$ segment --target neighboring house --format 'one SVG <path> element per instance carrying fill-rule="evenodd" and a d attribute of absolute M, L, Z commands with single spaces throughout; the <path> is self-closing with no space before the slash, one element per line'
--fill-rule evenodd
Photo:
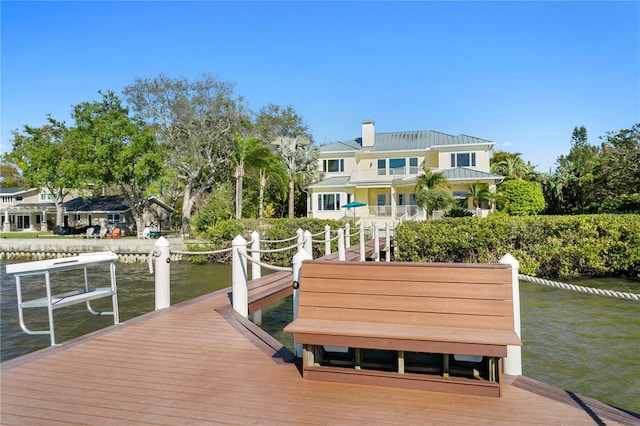
<path fill-rule="evenodd" d="M 491 191 L 495 193 L 495 187 L 504 177 L 490 174 L 489 153 L 495 142 L 465 135 L 454 136 L 434 131 L 413 131 L 382 133 L 375 133 L 374 121 L 362 121 L 362 137 L 344 142 L 335 142 L 320 146 L 319 169 L 322 173 L 322 179 L 308 186 L 307 215 L 314 218 L 337 219 L 358 217 L 370 222 L 376 221 L 380 224 L 401 220 L 427 218 L 423 210 L 417 207 L 414 197 L 417 176 L 424 174 L 423 166 L 444 174 L 449 182 L 451 192 L 462 208 L 473 209 L 471 201 L 466 199 L 469 185 L 473 183 L 486 183 Z M 362 207 L 355 207 L 355 211 L 341 207 L 353 201 L 367 204 Z M 484 216 L 489 212 L 488 206 L 484 205 L 479 213 Z"/>
<path fill-rule="evenodd" d="M 55 206 L 46 190 L 0 187 L 0 213 L 3 217 L 3 231 L 46 231 L 54 229 L 56 216 Z M 64 203 L 63 227 L 81 228 L 92 225 L 106 226 L 110 230 L 117 226 L 123 228 L 128 235 L 135 233 L 135 223 L 131 214 L 131 208 L 124 203 L 121 197 L 111 196 L 98 196 L 89 198 L 76 197 Z M 159 221 L 167 217 L 162 211 L 171 212 L 175 211 L 172 207 L 166 204 L 156 197 L 150 197 L 150 201 L 161 208 L 148 222 L 155 220 Z"/>

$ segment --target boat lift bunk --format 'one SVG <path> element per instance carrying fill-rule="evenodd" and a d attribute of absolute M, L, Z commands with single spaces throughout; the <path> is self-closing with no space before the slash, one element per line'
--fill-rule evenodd
<path fill-rule="evenodd" d="M 77 304 L 84 303 L 91 314 L 96 315 L 113 315 L 114 324 L 119 324 L 119 320 L 115 266 L 118 257 L 116 253 L 109 251 L 105 252 L 86 253 L 71 257 L 12 264 L 6 265 L 6 273 L 15 277 L 19 322 L 22 329 L 25 333 L 33 335 L 49 334 L 52 347 L 56 345 L 53 315 L 53 310 Z M 84 269 L 84 288 L 59 294 L 52 294 L 52 290 L 50 274 L 54 272 L 58 272 L 76 269 Z M 23 301 L 21 283 L 21 277 L 43 275 L 46 289 L 46 297 Z M 48 308 L 49 330 L 31 330 L 25 326 L 23 310 L 29 308 Z M 109 265 L 110 275 L 110 287 L 95 288 L 89 287 L 87 268 L 101 265 Z M 95 311 L 89 301 L 110 296 L 112 300 L 112 311 Z"/>

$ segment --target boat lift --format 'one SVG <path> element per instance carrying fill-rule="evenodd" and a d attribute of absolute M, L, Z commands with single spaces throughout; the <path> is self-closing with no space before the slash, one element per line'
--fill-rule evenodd
<path fill-rule="evenodd" d="M 119 324 L 119 320 L 115 266 L 118 257 L 116 253 L 109 251 L 105 252 L 86 253 L 71 257 L 6 265 L 6 273 L 15 277 L 19 320 L 20 326 L 25 333 L 33 335 L 49 334 L 52 347 L 56 345 L 53 315 L 53 310 L 85 302 L 90 313 L 94 315 L 113 315 L 115 324 Z M 54 295 L 52 294 L 50 273 L 76 269 L 84 268 L 84 288 L 82 289 Z M 46 290 L 46 297 L 23 301 L 21 277 L 44 275 Z M 23 310 L 28 308 L 47 308 L 48 314 L 49 330 L 31 330 L 26 327 L 24 320 Z M 110 287 L 94 288 L 89 287 L 87 268 L 101 265 L 110 265 Z M 112 296 L 112 312 L 100 312 L 95 310 L 91 307 L 90 300 Z"/>

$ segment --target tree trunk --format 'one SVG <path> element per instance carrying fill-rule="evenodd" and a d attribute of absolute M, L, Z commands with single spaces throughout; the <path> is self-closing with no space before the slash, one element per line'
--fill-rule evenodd
<path fill-rule="evenodd" d="M 288 216 L 290 219 L 294 218 L 294 198 L 295 194 L 294 187 L 294 179 L 290 177 L 289 184 L 289 190 L 288 211 Z"/>
<path fill-rule="evenodd" d="M 244 176 L 243 170 L 240 169 L 241 166 L 238 166 L 236 173 L 236 184 L 235 199 L 236 207 L 235 211 L 236 219 L 241 219 L 242 217 L 243 181 L 243 174 Z"/>
<path fill-rule="evenodd" d="M 264 190 L 266 186 L 266 171 L 264 170 L 260 170 L 260 177 L 259 198 L 259 219 L 262 219 L 264 215 Z"/>
<path fill-rule="evenodd" d="M 182 232 L 183 236 L 188 236 L 190 232 L 189 226 L 190 220 L 191 210 L 193 205 L 193 201 L 191 198 L 192 187 L 188 184 L 185 187 L 183 198 L 182 213 Z"/>

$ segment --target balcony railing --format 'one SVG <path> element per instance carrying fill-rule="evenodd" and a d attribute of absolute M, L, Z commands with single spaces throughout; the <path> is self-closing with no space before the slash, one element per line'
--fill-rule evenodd
<path fill-rule="evenodd" d="M 399 168 L 386 169 L 364 170 L 356 170 L 351 172 L 351 181 L 366 180 L 389 180 L 390 178 L 401 176 L 416 176 L 420 170 L 418 167 L 397 167 Z"/>

